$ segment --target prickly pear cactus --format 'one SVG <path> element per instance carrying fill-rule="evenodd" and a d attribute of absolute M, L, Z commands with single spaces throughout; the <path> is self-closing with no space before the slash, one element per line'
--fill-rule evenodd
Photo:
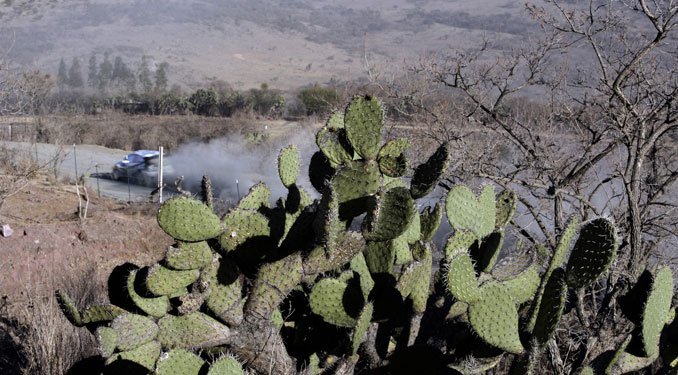
<path fill-rule="evenodd" d="M 445 373 L 456 370 L 470 375 L 489 371 L 507 358 L 520 373 L 537 373 L 540 354 L 567 314 L 569 288 L 580 290 L 596 282 L 614 259 L 618 244 L 613 222 L 597 218 L 581 225 L 571 220 L 554 252 L 538 257 L 529 249 L 517 252 L 512 224 L 518 196 L 507 189 L 496 196 L 492 185 L 484 185 L 478 193 L 463 185 L 453 186 L 439 202 L 424 208 L 417 204 L 437 188 L 449 165 L 448 144 L 443 144 L 421 165 L 409 166 L 409 140 L 401 138 L 383 142 L 384 110 L 377 98 L 359 95 L 341 112 L 335 112 L 316 136 L 317 151 L 311 159 L 308 174 L 317 195 L 305 191 L 299 184 L 301 157 L 295 145 L 282 148 L 277 161 L 279 180 L 288 193 L 272 203 L 270 188 L 259 182 L 223 216 L 215 214 L 209 178 L 205 178 L 201 200 L 183 196 L 170 199 L 158 208 L 158 225 L 176 241 L 155 265 L 125 268 L 126 275 L 111 277 L 111 303 L 80 308 L 63 291 L 56 294 L 65 317 L 75 326 L 86 326 L 96 334 L 100 354 L 106 360 L 102 373 L 147 374 L 202 374 L 213 375 L 258 374 Z M 676 337 L 675 309 L 671 309 L 672 275 L 666 267 L 654 273 L 640 304 L 643 311 L 637 314 L 635 341 L 618 348 L 612 362 L 608 357 L 580 365 L 587 369 L 637 369 L 648 365 L 660 355 L 675 367 L 676 347 L 669 338 Z M 441 226 L 444 212 L 453 231 L 441 249 L 432 240 Z M 637 340 L 642 353 L 631 352 Z"/>

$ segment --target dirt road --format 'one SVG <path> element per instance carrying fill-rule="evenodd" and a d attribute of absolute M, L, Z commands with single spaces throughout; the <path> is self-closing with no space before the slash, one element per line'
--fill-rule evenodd
<path fill-rule="evenodd" d="M 97 176 L 110 172 L 113 165 L 127 155 L 129 151 L 114 149 L 93 145 L 60 146 L 51 144 L 14 142 L 2 141 L 0 146 L 13 150 L 15 161 L 24 158 L 30 158 L 42 165 L 47 173 L 56 174 L 58 179 L 73 182 L 76 174 L 85 176 L 86 181 L 90 194 L 98 194 L 124 201 L 145 201 L 150 200 L 153 189 L 124 182 L 115 181 L 103 178 L 97 178 Z M 158 199 L 157 195 L 154 199 Z"/>

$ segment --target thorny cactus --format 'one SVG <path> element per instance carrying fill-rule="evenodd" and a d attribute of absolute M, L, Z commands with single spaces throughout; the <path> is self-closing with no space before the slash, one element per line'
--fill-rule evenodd
<path fill-rule="evenodd" d="M 343 113 L 335 113 L 315 137 L 320 150 L 312 156 L 309 172 L 311 183 L 322 196 L 315 200 L 297 184 L 301 159 L 295 146 L 284 147 L 278 158 L 279 177 L 289 193 L 271 206 L 271 191 L 263 184 L 257 184 L 222 219 L 213 213 L 208 179 L 203 185 L 202 201 L 186 197 L 171 198 L 158 211 L 158 225 L 176 241 L 161 261 L 149 267 L 122 267 L 111 276 L 111 305 L 77 308 L 64 292 L 56 292 L 66 318 L 77 326 L 86 326 L 96 333 L 102 357 L 107 358 L 104 373 L 181 374 L 303 373 L 307 374 L 368 372 L 405 373 L 450 373 L 477 374 L 490 370 L 511 354 L 513 373 L 536 373 L 538 359 L 557 328 L 572 292 L 595 283 L 613 262 L 618 245 L 613 222 L 601 217 L 582 224 L 572 219 L 544 266 L 532 251 L 500 259 L 508 226 L 516 209 L 516 195 L 507 189 L 496 197 L 493 187 L 487 184 L 478 195 L 463 185 L 452 187 L 442 204 L 419 210 L 416 200 L 430 194 L 447 168 L 448 152 L 445 144 L 414 170 L 411 180 L 403 179 L 409 168 L 405 155 L 410 143 L 404 138 L 381 143 L 384 110 L 376 99 L 366 96 L 354 99 Z M 665 266 L 654 273 L 648 271 L 624 298 L 637 329 L 619 349 L 583 364 L 581 373 L 618 374 L 647 366 L 661 355 L 670 366 L 676 366 L 678 329 L 672 304 L 672 272 Z M 437 250 L 432 241 L 445 211 L 453 232 L 443 249 Z M 434 258 L 440 259 L 440 267 L 434 267 Z"/>

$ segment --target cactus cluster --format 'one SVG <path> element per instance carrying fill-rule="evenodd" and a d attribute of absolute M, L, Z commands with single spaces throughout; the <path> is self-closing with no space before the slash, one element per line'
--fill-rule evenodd
<path fill-rule="evenodd" d="M 177 241 L 159 262 L 147 267 L 124 267 L 111 278 L 111 304 L 78 309 L 63 291 L 56 294 L 67 320 L 95 331 L 106 373 L 181 374 L 303 373 L 308 374 L 350 373 L 365 370 L 405 373 L 411 369 L 435 368 L 469 374 L 486 372 L 505 360 L 504 352 L 513 353 L 513 372 L 534 373 L 542 350 L 553 337 L 572 294 L 597 282 L 614 261 L 619 242 L 612 221 L 601 217 L 582 223 L 571 219 L 552 254 L 544 259 L 533 251 L 515 251 L 506 236 L 519 199 L 508 189 L 496 195 L 493 186 L 485 185 L 477 195 L 468 186 L 452 186 L 443 201 L 420 209 L 417 200 L 431 193 L 447 170 L 449 151 L 444 143 L 423 163 L 411 169 L 406 155 L 411 144 L 406 139 L 382 140 L 384 110 L 378 100 L 369 96 L 356 97 L 343 112 L 333 113 L 315 138 L 319 150 L 312 156 L 308 175 L 320 198 L 315 199 L 298 184 L 301 157 L 295 145 L 282 148 L 277 161 L 279 177 L 288 194 L 272 203 L 270 189 L 260 182 L 221 218 L 214 213 L 207 178 L 201 198 L 175 197 L 162 204 L 157 217 L 159 226 Z M 673 288 L 671 271 L 665 267 L 653 273 L 649 271 L 625 297 L 636 310 L 627 312 L 638 329 L 612 354 L 587 362 L 581 373 L 618 373 L 647 366 L 661 355 L 667 363 L 676 366 L 678 329 L 671 303 Z M 453 230 L 443 249 L 437 249 L 432 240 L 445 214 Z M 447 343 L 431 348 L 431 341 Z"/>

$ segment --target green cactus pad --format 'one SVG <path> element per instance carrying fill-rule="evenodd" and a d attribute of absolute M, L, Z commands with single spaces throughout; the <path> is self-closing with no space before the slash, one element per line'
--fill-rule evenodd
<path fill-rule="evenodd" d="M 71 324 L 77 327 L 81 327 L 85 324 L 78 309 L 77 308 L 70 297 L 64 292 L 58 289 L 55 293 L 56 298 L 62 311 L 64 315 Z"/>
<path fill-rule="evenodd" d="M 495 223 L 496 227 L 504 227 L 508 225 L 513 216 L 515 212 L 518 198 L 516 194 L 512 190 L 506 189 L 500 193 L 497 197 L 496 204 L 496 218 Z"/>
<path fill-rule="evenodd" d="M 165 262 L 167 266 L 175 270 L 187 270 L 203 268 L 211 262 L 212 258 L 212 252 L 206 241 L 200 241 L 198 242 L 179 242 L 176 247 L 174 246 L 169 247 L 165 257 Z"/>
<path fill-rule="evenodd" d="M 382 158 L 378 160 L 379 170 L 385 175 L 391 177 L 402 177 L 407 172 L 408 164 L 407 160 L 404 155 L 397 157 L 388 157 Z"/>
<path fill-rule="evenodd" d="M 395 257 L 394 262 L 395 265 L 402 265 L 407 264 L 413 261 L 413 257 L 409 245 L 405 239 L 402 236 L 390 241 L 389 241 L 391 248 L 391 252 L 393 252 Z"/>
<path fill-rule="evenodd" d="M 376 193 L 379 188 L 380 180 L 380 174 L 376 163 L 357 161 L 348 163 L 338 170 L 332 180 L 332 184 L 337 194 L 337 197 L 340 203 L 345 203 L 353 200 L 370 196 Z"/>
<path fill-rule="evenodd" d="M 278 170 L 280 179 L 284 186 L 288 188 L 296 183 L 300 169 L 300 155 L 296 145 L 291 145 L 281 149 L 278 158 Z"/>
<path fill-rule="evenodd" d="M 419 242 L 413 245 L 413 253 L 418 264 L 415 273 L 416 278 L 414 279 L 409 296 L 409 298 L 412 302 L 412 306 L 415 313 L 422 314 L 425 312 L 430 292 L 430 288 L 432 269 L 432 252 L 429 245 L 421 242 Z"/>
<path fill-rule="evenodd" d="M 477 264 L 476 268 L 483 272 L 490 272 L 496 264 L 498 258 L 503 246 L 505 233 L 503 229 L 498 229 L 482 239 L 479 246 L 472 246 L 471 257 L 476 260 Z"/>
<path fill-rule="evenodd" d="M 658 354 L 651 357 L 641 357 L 631 354 L 626 351 L 632 339 L 632 335 L 628 335 L 622 344 L 612 353 L 608 352 L 600 355 L 593 361 L 594 368 L 600 369 L 599 372 L 603 372 L 606 374 L 626 374 L 634 371 L 638 371 L 649 366 L 658 358 Z"/>
<path fill-rule="evenodd" d="M 518 314 L 514 303 L 506 287 L 496 282 L 489 282 L 481 287 L 481 300 L 470 305 L 468 313 L 471 325 L 476 333 L 487 343 L 510 353 L 519 354 L 523 353 L 524 349 L 520 341 L 518 329 Z"/>
<path fill-rule="evenodd" d="M 202 271 L 199 283 L 204 285 L 208 285 L 208 294 L 205 302 L 208 309 L 220 320 L 230 325 L 236 325 L 240 323 L 243 317 L 242 304 L 242 282 L 238 276 L 239 272 L 235 263 L 229 259 L 216 256 L 210 265 Z"/>
<path fill-rule="evenodd" d="M 447 276 L 447 289 L 457 300 L 468 303 L 474 303 L 480 300 L 481 294 L 475 270 L 470 256 L 467 253 L 463 252 L 455 255 L 448 263 L 446 274 Z"/>
<path fill-rule="evenodd" d="M 436 205 L 432 207 L 428 207 L 421 213 L 420 218 L 420 224 L 421 240 L 426 241 L 430 241 L 433 237 L 440 226 L 442 219 L 443 213 L 442 206 L 436 202 Z"/>
<path fill-rule="evenodd" d="M 332 167 L 336 167 L 349 161 L 353 160 L 353 156 L 354 152 L 348 140 L 344 123 L 344 117 L 343 113 L 337 111 L 332 114 L 326 124 L 316 135 L 316 143 L 318 147 L 327 158 Z"/>
<path fill-rule="evenodd" d="M 407 151 L 411 145 L 408 139 L 404 138 L 398 138 L 387 142 L 383 145 L 379 151 L 378 156 L 379 159 L 386 157 L 397 157 L 401 155 Z"/>
<path fill-rule="evenodd" d="M 346 109 L 344 121 L 347 136 L 349 141 L 358 155 L 367 160 L 374 160 L 377 156 L 381 140 L 381 134 L 384 117 L 383 107 L 376 98 L 369 96 L 360 96 L 353 99 Z"/>
<path fill-rule="evenodd" d="M 156 375 L 199 375 L 201 370 L 205 363 L 198 355 L 183 349 L 175 349 L 163 354 L 157 362 Z"/>
<path fill-rule="evenodd" d="M 371 210 L 369 210 L 362 227 L 362 233 L 366 240 L 371 241 L 384 241 L 393 239 L 403 234 L 413 221 L 417 211 L 414 202 L 406 188 L 394 188 L 384 193 L 379 197 Z"/>
<path fill-rule="evenodd" d="M 103 326 L 97 328 L 96 332 L 96 336 L 100 353 L 103 358 L 107 358 L 113 355 L 117 346 L 118 340 L 117 334 L 113 328 Z"/>
<path fill-rule="evenodd" d="M 405 240 L 409 244 L 413 244 L 421 239 L 421 218 L 419 214 L 415 208 L 415 212 L 409 226 L 406 228 L 405 232 L 398 237 Z"/>
<path fill-rule="evenodd" d="M 360 281 L 360 286 L 364 297 L 366 300 L 374 286 L 374 281 L 371 275 L 364 256 L 361 252 L 351 260 L 351 261 L 349 266 L 351 270 L 358 274 Z"/>
<path fill-rule="evenodd" d="M 577 289 L 589 286 L 599 278 L 602 273 L 606 271 L 614 258 L 618 247 L 618 242 L 614 225 L 610 220 L 603 218 L 598 218 L 583 224 L 578 238 L 567 263 L 566 278 L 569 287 Z"/>
<path fill-rule="evenodd" d="M 408 140 L 401 137 L 400 139 L 392 140 L 386 143 L 380 150 L 378 154 L 378 162 L 380 170 L 384 175 L 391 177 L 402 177 L 407 171 L 408 164 L 404 152 L 409 148 L 410 144 Z"/>
<path fill-rule="evenodd" d="M 167 315 L 157 321 L 159 329 L 157 340 L 161 343 L 164 348 L 202 348 L 221 345 L 230 335 L 230 331 L 228 327 L 207 315 L 200 312 L 195 312 L 190 314 L 182 316 Z"/>
<path fill-rule="evenodd" d="M 413 198 L 418 199 L 424 197 L 434 189 L 439 180 L 447 170 L 449 158 L 448 144 L 445 142 L 430 156 L 426 163 L 421 164 L 415 168 L 410 190 Z"/>
<path fill-rule="evenodd" d="M 502 282 L 508 289 L 510 294 L 517 305 L 522 304 L 530 300 L 534 297 L 536 291 L 540 284 L 541 278 L 538 271 L 537 265 L 533 265 L 528 268 L 513 278 Z"/>
<path fill-rule="evenodd" d="M 351 340 L 352 350 L 352 354 L 356 355 L 358 351 L 360 345 L 363 341 L 370 325 L 371 320 L 373 313 L 374 308 L 372 303 L 367 303 L 364 307 L 359 316 L 356 324 L 353 330 Z"/>
<path fill-rule="evenodd" d="M 454 303 L 450 307 L 447 314 L 445 319 L 447 320 L 451 320 L 467 313 L 469 305 L 464 302 L 458 301 Z"/>
<path fill-rule="evenodd" d="M 145 281 L 147 290 L 151 293 L 157 296 L 167 296 L 171 295 L 175 292 L 184 288 L 196 281 L 200 275 L 200 270 L 172 270 L 158 264 L 157 264 L 150 268 Z"/>
<path fill-rule="evenodd" d="M 445 258 L 450 259 L 456 254 L 462 252 L 466 253 L 477 240 L 476 236 L 473 232 L 462 230 L 457 230 L 454 235 L 448 238 L 445 249 Z"/>
<path fill-rule="evenodd" d="M 226 229 L 219 239 L 220 244 L 225 251 L 232 251 L 253 238 L 269 237 L 271 234 L 269 219 L 264 215 L 258 211 L 250 210 L 244 210 L 239 208 L 229 212 L 223 220 Z"/>
<path fill-rule="evenodd" d="M 151 341 L 132 350 L 120 352 L 114 354 L 105 361 L 106 365 L 109 366 L 117 361 L 127 361 L 135 363 L 151 371 L 155 369 L 155 365 L 161 353 L 161 346 L 159 342 L 155 341 Z"/>
<path fill-rule="evenodd" d="M 673 293 L 673 276 L 671 270 L 666 266 L 662 266 L 657 271 L 653 279 L 652 286 L 649 294 L 644 306 L 643 311 L 641 330 L 642 334 L 641 337 L 645 354 L 649 357 L 656 357 L 659 352 L 659 345 L 661 333 L 667 322 L 668 312 L 670 312 Z"/>
<path fill-rule="evenodd" d="M 339 204 L 334 190 L 330 184 L 324 190 L 317 210 L 317 214 L 314 223 L 313 223 L 316 234 L 317 232 L 319 242 L 325 244 L 327 249 L 330 251 L 335 248 L 337 239 L 339 235 L 345 226 L 339 219 Z"/>
<path fill-rule="evenodd" d="M 356 326 L 356 319 L 348 314 L 343 302 L 349 286 L 344 282 L 335 279 L 327 278 L 319 281 L 313 288 L 309 299 L 310 307 L 314 313 L 322 317 L 325 322 L 341 327 L 346 327 L 350 328 Z M 350 289 L 348 292 L 351 293 Z"/>
<path fill-rule="evenodd" d="M 270 263 L 264 264 L 259 271 L 252 291 L 245 307 L 245 311 L 246 315 L 253 314 L 260 316 L 268 316 L 277 308 L 281 302 L 294 287 L 301 281 L 302 273 L 302 262 L 300 254 L 288 256 L 280 260 Z"/>
<path fill-rule="evenodd" d="M 396 288 L 402 297 L 404 299 L 410 296 L 417 278 L 420 274 L 420 270 L 421 262 L 413 262 L 408 265 L 402 269 L 399 276 L 396 284 Z"/>
<path fill-rule="evenodd" d="M 168 200 L 161 206 L 157 216 L 157 220 L 159 225 L 167 234 L 180 241 L 193 242 L 201 241 L 217 237 L 222 231 L 219 217 L 215 215 L 209 207 L 200 201 L 182 196 L 178 196 Z"/>
<path fill-rule="evenodd" d="M 539 346 L 544 346 L 554 333 L 562 315 L 565 306 L 567 294 L 567 285 L 565 282 L 565 274 L 562 268 L 557 268 L 551 275 L 545 285 L 544 293 L 540 301 L 534 301 L 539 303 L 534 326 L 532 333 L 535 340 Z"/>
<path fill-rule="evenodd" d="M 132 350 L 152 340 L 157 336 L 158 328 L 155 322 L 151 319 L 145 316 L 133 314 L 122 314 L 115 318 L 111 324 L 111 328 L 115 331 L 117 338 L 117 348 L 122 351 L 127 351 Z"/>
<path fill-rule="evenodd" d="M 81 312 L 82 320 L 84 324 L 96 323 L 112 321 L 114 319 L 118 316 L 128 312 L 123 309 L 114 305 L 94 305 L 86 308 Z"/>
<path fill-rule="evenodd" d="M 367 242 L 364 254 L 368 267 L 373 274 L 380 273 L 392 273 L 393 267 L 395 260 L 395 254 L 391 245 L 390 241 L 382 241 L 380 242 L 374 241 Z"/>
<path fill-rule="evenodd" d="M 626 374 L 641 370 L 652 365 L 658 359 L 658 354 L 650 357 L 639 357 L 624 351 L 619 351 L 619 353 L 615 353 L 615 360 L 607 367 L 605 374 Z"/>
<path fill-rule="evenodd" d="M 579 219 L 574 215 L 568 222 L 560 237 L 559 241 L 549 263 L 549 266 L 545 275 L 547 279 L 553 270 L 559 267 L 563 267 L 568 253 L 571 247 L 573 239 L 578 232 L 579 224 Z"/>
<path fill-rule="evenodd" d="M 345 129 L 344 120 L 344 111 L 340 110 L 334 110 L 330 115 L 326 123 L 325 122 L 325 127 L 332 129 Z"/>
<path fill-rule="evenodd" d="M 328 250 L 322 246 L 317 247 L 309 253 L 303 263 L 304 275 L 312 275 L 333 270 L 347 263 L 357 254 L 365 249 L 365 241 L 359 233 L 351 231 L 339 233 L 336 248 Z"/>
<path fill-rule="evenodd" d="M 135 287 L 138 270 L 133 270 L 127 278 L 127 288 L 128 296 L 136 306 L 138 308 L 145 313 L 156 318 L 160 318 L 166 314 L 170 307 L 170 302 L 168 296 L 164 296 L 148 298 L 142 296 L 137 292 Z"/>
<path fill-rule="evenodd" d="M 231 356 L 223 356 L 210 365 L 210 368 L 207 375 L 244 375 L 244 372 L 240 363 L 238 360 Z"/>
<path fill-rule="evenodd" d="M 482 238 L 490 234 L 494 230 L 495 222 L 496 205 L 494 199 L 493 190 L 490 185 L 486 185 L 477 200 L 473 193 L 468 187 L 461 185 L 457 185 L 450 190 L 446 198 L 446 213 L 451 226 L 456 230 L 461 230 L 473 232 L 478 238 Z"/>
<path fill-rule="evenodd" d="M 269 207 L 270 203 L 271 191 L 263 182 L 260 182 L 250 188 L 248 192 L 245 196 L 241 198 L 237 205 L 238 208 L 243 209 L 257 210 L 263 207 Z"/>

